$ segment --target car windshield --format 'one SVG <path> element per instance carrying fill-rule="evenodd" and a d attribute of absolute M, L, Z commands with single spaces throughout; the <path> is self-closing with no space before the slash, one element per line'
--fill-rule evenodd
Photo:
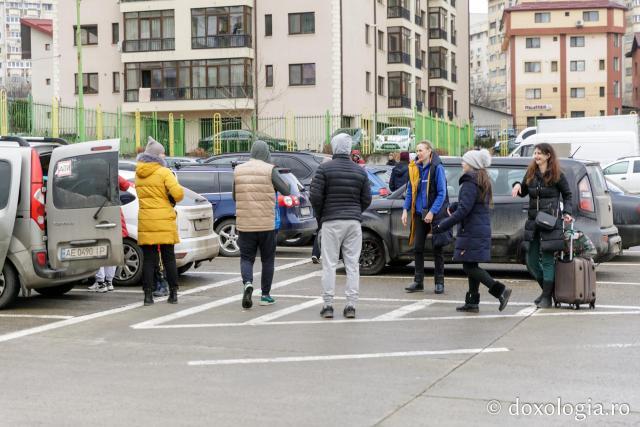
<path fill-rule="evenodd" d="M 358 128 L 339 128 L 341 129 L 337 129 L 332 135 L 333 136 L 337 135 L 341 133 L 345 133 L 351 136 L 353 136 L 357 134 L 359 130 Z"/>
<path fill-rule="evenodd" d="M 283 179 L 285 181 L 289 184 L 291 193 L 291 195 L 296 195 L 296 196 L 300 194 L 300 188 L 304 188 L 300 183 L 293 173 L 289 172 L 281 172 L 280 175 Z"/>
<path fill-rule="evenodd" d="M 382 180 L 374 173 L 372 171 L 368 170 L 368 174 L 369 180 L 372 185 L 372 187 L 377 188 L 387 187 L 386 186 Z"/>
<path fill-rule="evenodd" d="M 258 139 L 273 139 L 273 136 L 271 136 L 267 134 L 262 132 L 256 131 L 255 133 L 255 137 Z"/>
<path fill-rule="evenodd" d="M 595 165 L 586 166 L 587 171 L 591 182 L 594 195 L 602 195 L 606 193 L 607 189 L 607 185 L 603 174 L 599 166 Z"/>
<path fill-rule="evenodd" d="M 390 128 L 386 128 L 382 133 L 382 135 L 393 136 L 408 136 L 409 134 L 409 129 L 407 128 L 396 128 L 392 127 Z"/>

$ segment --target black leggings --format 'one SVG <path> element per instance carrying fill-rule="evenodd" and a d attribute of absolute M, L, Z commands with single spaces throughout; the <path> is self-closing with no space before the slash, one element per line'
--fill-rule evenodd
<path fill-rule="evenodd" d="M 463 262 L 463 269 L 464 273 L 468 276 L 469 286 L 469 292 L 472 294 L 479 294 L 479 284 L 482 283 L 486 286 L 491 289 L 497 282 L 490 276 L 488 272 L 481 268 L 479 266 L 477 262 Z"/>
<path fill-rule="evenodd" d="M 159 263 L 158 254 L 158 245 L 141 245 L 143 253 L 143 275 L 142 279 L 143 285 L 143 289 L 153 291 L 155 284 L 155 272 Z M 171 290 L 178 290 L 178 277 L 174 249 L 174 245 L 166 244 L 160 245 L 160 251 L 167 281 L 168 281 Z"/>

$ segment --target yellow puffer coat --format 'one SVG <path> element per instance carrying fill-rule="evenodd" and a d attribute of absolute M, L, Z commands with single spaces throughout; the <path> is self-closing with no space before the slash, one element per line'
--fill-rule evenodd
<path fill-rule="evenodd" d="M 171 171 L 157 163 L 138 162 L 136 168 L 136 176 L 135 185 L 139 203 L 138 224 L 138 245 L 175 244 L 179 242 L 179 238 L 176 221 L 176 212 L 168 199 L 169 193 L 177 203 L 184 198 L 184 192 Z"/>

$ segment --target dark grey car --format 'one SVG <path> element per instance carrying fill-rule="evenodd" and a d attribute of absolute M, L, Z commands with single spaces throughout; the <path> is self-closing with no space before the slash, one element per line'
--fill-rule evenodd
<path fill-rule="evenodd" d="M 599 165 L 595 162 L 585 162 L 567 159 L 561 159 L 562 168 L 571 186 L 573 197 L 573 210 L 576 221 L 576 229 L 584 232 L 590 237 L 597 249 L 596 262 L 607 261 L 621 252 L 621 238 L 613 222 L 612 203 Z M 528 198 L 512 198 L 511 191 L 513 183 L 522 180 L 530 159 L 514 158 L 494 158 L 489 173 L 493 183 L 494 205 L 492 212 L 492 261 L 496 263 L 524 263 L 524 251 L 522 247 L 523 232 L 528 206 Z M 409 229 L 402 226 L 401 217 L 406 187 L 402 187 L 387 197 L 374 200 L 363 216 L 363 244 L 359 271 L 364 275 L 378 274 L 387 265 L 406 265 L 413 261 L 413 249 L 408 245 Z M 447 178 L 450 202 L 457 201 L 458 181 L 462 173 L 461 157 L 443 157 Z M 451 263 L 453 243 L 444 248 L 445 260 Z M 426 260 L 431 258 L 430 238 L 425 253 Z"/>

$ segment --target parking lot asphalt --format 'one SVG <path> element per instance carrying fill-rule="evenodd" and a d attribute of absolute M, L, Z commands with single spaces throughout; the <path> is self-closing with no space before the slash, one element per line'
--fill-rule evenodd
<path fill-rule="evenodd" d="M 238 259 L 220 258 L 182 276 L 179 305 L 171 305 L 158 298 L 155 305 L 143 308 L 140 288 L 120 288 L 100 295 L 79 286 L 64 297 L 48 298 L 33 294 L 0 314 L 1 377 L 5 392 L 0 402 L 2 425 L 114 425 L 317 426 L 346 425 L 350 426 L 505 425 L 564 425 L 585 420 L 594 425 L 640 425 L 640 252 L 632 251 L 597 267 L 598 295 L 595 310 L 548 309 L 536 311 L 531 301 L 540 293 L 523 266 L 491 265 L 489 271 L 514 289 L 509 306 L 502 313 L 486 290 L 482 288 L 480 314 L 456 313 L 455 306 L 463 302 L 467 282 L 459 265 L 447 266 L 445 295 L 434 295 L 429 270 L 424 293 L 407 294 L 402 290 L 412 279 L 413 267 L 391 268 L 378 276 L 361 278 L 360 297 L 355 321 L 342 318 L 344 271 L 339 269 L 335 319 L 320 319 L 321 267 L 310 262 L 310 248 L 279 248 L 272 294 L 278 302 L 273 306 L 259 307 L 256 291 L 250 311 L 240 308 L 241 284 Z M 259 290 L 259 274 L 254 280 Z"/>

